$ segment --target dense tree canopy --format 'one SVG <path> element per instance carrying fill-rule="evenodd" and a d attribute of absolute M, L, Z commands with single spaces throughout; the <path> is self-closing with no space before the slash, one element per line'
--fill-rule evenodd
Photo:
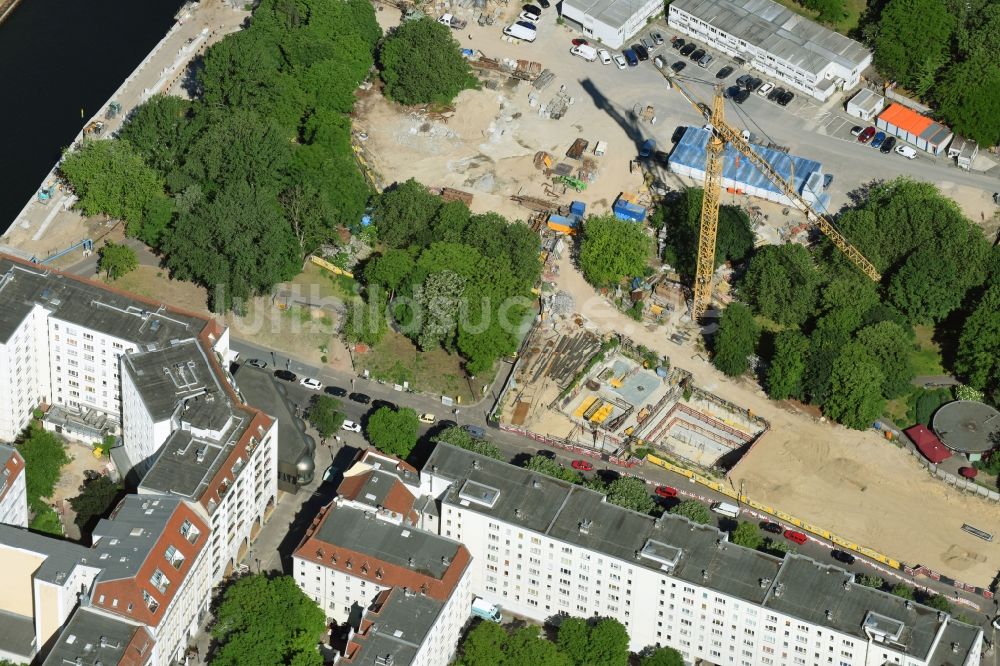
<path fill-rule="evenodd" d="M 993 396 L 994 401 L 1000 398 L 1000 284 L 995 284 L 986 290 L 964 322 L 961 331 L 956 362 L 956 368 L 970 385 Z"/>
<path fill-rule="evenodd" d="M 379 57 L 386 96 L 399 103 L 409 105 L 426 103 L 449 104 L 464 89 L 478 87 L 478 83 L 451 32 L 450 28 L 426 17 L 419 20 L 404 22 L 390 33 L 383 44 Z"/>
<path fill-rule="evenodd" d="M 416 444 L 419 431 L 419 422 L 416 412 L 410 408 L 403 408 L 396 410 L 389 407 L 381 407 L 372 414 L 368 419 L 365 432 L 367 440 L 381 451 L 405 460 Z"/>
<path fill-rule="evenodd" d="M 310 598 L 303 593 L 291 576 L 280 576 L 271 578 L 261 575 L 251 575 L 240 579 L 225 589 L 211 628 L 212 636 L 221 644 L 211 663 L 223 666 L 244 666 L 248 664 L 293 664 L 297 666 L 321 666 L 323 660 L 318 650 L 318 644 L 325 629 L 325 616 L 323 610 Z"/>
<path fill-rule="evenodd" d="M 609 484 L 606 491 L 607 501 L 622 507 L 642 513 L 652 513 L 656 506 L 651 496 L 644 480 L 633 477 L 620 477 Z"/>
<path fill-rule="evenodd" d="M 702 188 L 688 188 L 656 211 L 653 220 L 653 225 L 666 227 L 667 239 L 664 260 L 685 276 L 693 276 L 696 270 L 703 192 Z M 727 261 L 736 263 L 746 258 L 754 247 L 754 235 L 749 218 L 743 210 L 736 206 L 722 205 L 720 209 L 716 243 L 716 267 Z"/>
<path fill-rule="evenodd" d="M 730 541 L 738 545 L 755 550 L 763 546 L 764 538 L 759 527 L 754 523 L 746 521 L 740 521 L 730 536 Z"/>
<path fill-rule="evenodd" d="M 777 246 L 765 246 L 753 255 L 741 284 L 741 293 L 757 312 L 780 324 L 791 325 L 801 325 L 814 311 L 820 276 L 807 249 L 799 244 L 785 244 Z"/>
<path fill-rule="evenodd" d="M 563 466 L 548 457 L 541 455 L 535 455 L 529 459 L 525 465 L 525 468 L 572 483 L 582 483 L 582 476 L 574 470 Z"/>
<path fill-rule="evenodd" d="M 760 333 L 759 328 L 750 309 L 742 303 L 732 303 L 724 311 L 716 334 L 713 341 L 713 364 L 725 374 L 733 377 L 740 376 L 749 369 L 749 357 L 754 353 Z"/>
<path fill-rule="evenodd" d="M 868 428 L 881 413 L 884 405 L 881 389 L 885 380 L 877 359 L 861 343 L 850 343 L 844 346 L 833 363 L 830 380 L 831 385 L 829 398 L 822 404 L 826 415 L 848 427 L 861 430 Z"/>
<path fill-rule="evenodd" d="M 98 475 L 84 480 L 82 493 L 68 500 L 75 514 L 74 521 L 82 535 L 89 536 L 99 519 L 106 516 L 122 498 L 125 494 L 123 483 L 113 482 L 107 475 Z"/>
<path fill-rule="evenodd" d="M 531 625 L 508 632 L 506 628 L 498 624 L 490 622 L 480 622 L 466 636 L 459 647 L 461 655 L 456 662 L 458 666 L 528 666 L 532 665 L 559 666 L 573 666 L 573 662 L 553 643 L 545 639 L 541 634 L 539 627 Z"/>
<path fill-rule="evenodd" d="M 25 461 L 26 491 L 29 507 L 34 513 L 48 508 L 44 498 L 50 498 L 60 477 L 61 468 L 70 461 L 62 440 L 54 434 L 45 430 L 39 425 L 31 425 L 21 436 L 17 443 L 17 449 Z"/>
<path fill-rule="evenodd" d="M 775 336 L 774 351 L 766 375 L 765 387 L 770 397 L 776 400 L 782 400 L 801 397 L 803 393 L 803 380 L 806 368 L 807 353 L 809 349 L 809 340 L 797 330 L 783 331 Z"/>
<path fill-rule="evenodd" d="M 642 225 L 622 220 L 610 215 L 589 217 L 584 223 L 579 258 L 580 268 L 586 280 L 597 287 L 605 287 L 619 283 L 622 279 L 644 275 L 647 269 L 647 264 L 652 252 L 652 240 L 644 231 Z"/>
<path fill-rule="evenodd" d="M 712 519 L 711 513 L 708 507 L 700 501 L 691 499 L 682 501 L 670 509 L 669 513 L 683 516 L 696 523 L 703 524 L 707 524 L 711 523 Z"/>
<path fill-rule="evenodd" d="M 483 439 L 478 439 L 474 437 L 467 431 L 464 428 L 453 426 L 440 433 L 437 437 L 437 441 L 447 443 L 492 458 L 499 460 L 506 461 L 507 457 L 502 452 L 496 445 Z"/>
<path fill-rule="evenodd" d="M 346 417 L 341 410 L 341 402 L 329 395 L 319 395 L 313 399 L 307 412 L 309 421 L 317 431 L 321 437 L 326 438 L 333 436 L 340 429 Z"/>

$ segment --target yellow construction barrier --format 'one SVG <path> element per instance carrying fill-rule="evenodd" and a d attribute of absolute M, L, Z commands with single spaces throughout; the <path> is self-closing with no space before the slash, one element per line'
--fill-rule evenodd
<path fill-rule="evenodd" d="M 645 459 L 653 464 L 691 479 L 704 486 L 721 493 L 753 508 L 832 542 L 842 548 L 854 551 L 895 569 L 902 569 L 900 562 L 881 553 L 839 537 L 828 530 L 811 524 L 775 508 L 762 504 L 736 492 L 730 488 L 718 482 L 671 463 L 649 453 Z"/>
<path fill-rule="evenodd" d="M 340 268 L 329 262 L 319 257 L 314 256 L 310 258 L 312 263 L 338 275 L 343 275 L 353 279 L 354 277 L 353 273 Z"/>

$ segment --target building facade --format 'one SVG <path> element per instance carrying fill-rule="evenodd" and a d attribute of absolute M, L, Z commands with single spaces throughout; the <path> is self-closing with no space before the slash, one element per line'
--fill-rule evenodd
<path fill-rule="evenodd" d="M 601 494 L 448 445 L 438 444 L 423 470 L 421 490 L 439 499 L 441 533 L 464 543 L 472 556 L 471 590 L 511 612 L 541 622 L 555 614 L 614 617 L 628 629 L 632 651 L 659 644 L 680 650 L 686 661 L 747 666 L 877 666 L 894 663 L 909 666 L 928 666 L 946 663 L 978 666 L 983 632 L 935 610 L 855 583 L 851 572 L 792 554 L 781 559 L 729 543 L 724 532 L 668 514 L 657 519 L 609 504 Z"/>
<path fill-rule="evenodd" d="M 667 16 L 669 26 L 753 67 L 786 86 L 791 86 L 825 102 L 837 91 L 847 91 L 858 85 L 862 72 L 872 63 L 872 54 L 861 44 L 809 20 L 771 0 L 673 0 L 669 5 Z"/>
<path fill-rule="evenodd" d="M 28 524 L 28 509 L 26 491 L 26 478 L 24 470 L 24 460 L 14 447 L 0 444 L 0 469 L 2 469 L 2 478 L 0 478 L 0 523 L 27 528 Z"/>
<path fill-rule="evenodd" d="M 657 15 L 662 11 L 663 3 L 656 0 L 642 0 L 637 3 L 626 0 L 563 0 L 561 17 L 578 27 L 584 35 L 599 40 L 603 45 L 616 49 L 622 48 L 627 40 L 641 30 L 647 23 L 650 17 Z"/>

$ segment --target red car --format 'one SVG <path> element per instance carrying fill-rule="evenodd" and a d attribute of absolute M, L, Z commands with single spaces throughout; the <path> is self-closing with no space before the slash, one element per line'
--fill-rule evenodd
<path fill-rule="evenodd" d="M 876 127 L 869 126 L 860 133 L 857 138 L 858 141 L 863 144 L 867 144 L 874 136 L 877 132 Z"/>
<path fill-rule="evenodd" d="M 655 494 L 660 497 L 667 498 L 673 498 L 677 496 L 679 492 L 675 488 L 667 486 L 657 486 L 655 490 Z"/>
<path fill-rule="evenodd" d="M 577 470 L 584 471 L 593 471 L 593 465 L 587 461 L 581 460 L 574 460 L 571 464 L 572 468 Z"/>
<path fill-rule="evenodd" d="M 580 38 L 576 38 L 572 40 L 572 45 L 574 46 L 587 45 L 588 41 L 585 39 Z"/>
<path fill-rule="evenodd" d="M 977 469 L 973 467 L 966 467 L 968 466 L 959 468 L 958 472 L 962 477 L 970 479 L 975 479 L 978 473 Z"/>
<path fill-rule="evenodd" d="M 783 536 L 787 539 L 799 545 L 804 544 L 807 540 L 807 536 L 803 533 L 789 529 L 784 532 Z"/>

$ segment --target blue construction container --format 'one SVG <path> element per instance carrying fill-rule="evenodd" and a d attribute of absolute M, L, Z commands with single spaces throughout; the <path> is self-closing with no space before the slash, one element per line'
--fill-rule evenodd
<path fill-rule="evenodd" d="M 643 222 L 647 212 L 645 208 L 622 199 L 618 199 L 613 205 L 612 210 L 616 217 L 623 220 L 635 222 Z"/>
<path fill-rule="evenodd" d="M 570 211 L 571 215 L 575 215 L 582 218 L 585 214 L 586 206 L 584 202 L 578 201 L 573 201 L 570 205 Z"/>

